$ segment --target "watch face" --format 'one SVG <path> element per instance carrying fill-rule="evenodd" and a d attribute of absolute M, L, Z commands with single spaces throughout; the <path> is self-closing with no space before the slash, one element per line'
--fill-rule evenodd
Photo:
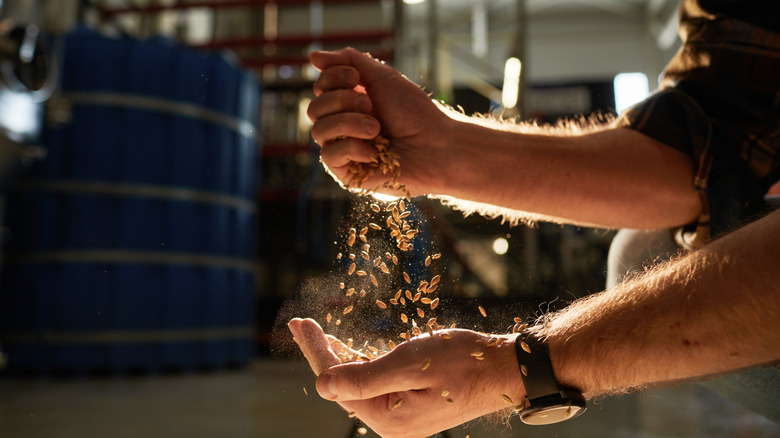
<path fill-rule="evenodd" d="M 586 410 L 584 406 L 568 405 L 557 405 L 542 408 L 535 410 L 525 411 L 521 413 L 521 421 L 530 425 L 545 425 L 560 422 L 577 416 Z"/>

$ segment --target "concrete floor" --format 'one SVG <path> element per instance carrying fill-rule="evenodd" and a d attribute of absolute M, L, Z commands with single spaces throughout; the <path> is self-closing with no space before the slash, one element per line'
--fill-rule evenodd
<path fill-rule="evenodd" d="M 313 388 L 314 378 L 305 363 L 297 361 L 263 359 L 242 370 L 165 376 L 64 379 L 44 378 L 0 378 L 0 438 L 65 438 L 140 437 L 144 438 L 287 437 L 347 438 L 352 436 L 352 423 L 337 405 L 320 399 Z M 675 388 L 648 391 L 619 398 L 610 398 L 594 403 L 583 417 L 557 426 L 535 427 L 524 426 L 516 419 L 512 421 L 512 428 L 489 426 L 476 422 L 449 431 L 447 436 L 454 438 L 529 437 L 627 437 L 780 437 L 780 426 L 730 403 L 695 385 L 683 385 Z"/>

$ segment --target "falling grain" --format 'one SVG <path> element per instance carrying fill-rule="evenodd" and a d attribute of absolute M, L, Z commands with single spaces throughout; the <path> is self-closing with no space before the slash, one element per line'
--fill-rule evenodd
<path fill-rule="evenodd" d="M 433 260 L 435 260 L 441 257 L 441 254 L 440 253 L 436 253 L 431 256 Z"/>
<path fill-rule="evenodd" d="M 408 273 L 404 272 L 402 274 L 404 279 L 407 283 L 411 284 L 411 279 Z"/>
<path fill-rule="evenodd" d="M 371 204 L 370 207 L 374 212 L 379 213 L 381 210 L 381 208 L 376 204 Z"/>
<path fill-rule="evenodd" d="M 531 350 L 529 346 L 526 342 L 522 341 L 520 341 L 520 345 L 522 349 L 523 350 L 528 353 L 530 354 L 531 352 Z"/>
<path fill-rule="evenodd" d="M 348 271 L 348 275 L 352 275 L 355 271 L 356 267 L 356 264 L 353 262 L 350 266 Z"/>
<path fill-rule="evenodd" d="M 433 310 L 438 306 L 439 302 L 439 298 L 435 298 L 431 303 L 430 305 L 430 309 Z"/>
<path fill-rule="evenodd" d="M 396 400 L 392 406 L 392 409 L 396 409 L 396 408 L 400 407 L 403 402 L 403 399 L 400 399 L 400 398 Z"/>
<path fill-rule="evenodd" d="M 372 274 L 369 275 L 370 280 L 374 286 L 378 286 L 378 282 L 376 278 L 373 274 Z"/>
<path fill-rule="evenodd" d="M 375 303 L 378 307 L 382 309 L 386 309 L 387 307 L 387 305 L 383 302 L 379 300 L 376 300 Z"/>
<path fill-rule="evenodd" d="M 443 397 L 447 397 L 450 393 L 449 390 L 445 389 L 443 389 L 441 393 L 442 398 Z"/>
<path fill-rule="evenodd" d="M 501 394 L 502 399 L 507 403 L 510 404 L 514 404 L 512 400 L 509 396 L 505 394 Z"/>
<path fill-rule="evenodd" d="M 408 323 L 409 320 L 406 314 L 402 313 L 400 316 L 403 323 Z"/>
<path fill-rule="evenodd" d="M 431 258 L 429 255 L 427 258 L 426 256 L 425 263 L 424 261 L 425 266 L 429 266 L 431 263 Z"/>
<path fill-rule="evenodd" d="M 381 230 L 382 228 L 378 224 L 374 223 L 369 223 L 369 227 L 376 230 Z"/>
<path fill-rule="evenodd" d="M 423 363 L 421 369 L 423 371 L 427 370 L 430 365 L 431 361 L 431 360 L 430 356 L 423 361 Z"/>
<path fill-rule="evenodd" d="M 422 309 L 418 308 L 417 309 L 417 313 L 420 318 L 424 318 L 425 317 L 425 313 Z"/>
<path fill-rule="evenodd" d="M 481 306 L 478 306 L 478 309 L 480 313 L 483 317 L 487 317 L 485 309 Z"/>
<path fill-rule="evenodd" d="M 438 274 L 431 278 L 430 285 L 433 286 L 438 284 L 441 278 L 441 275 L 438 275 Z"/>
<path fill-rule="evenodd" d="M 353 310 L 353 306 L 348 306 L 343 310 L 343 314 L 345 315 L 349 313 Z"/>
<path fill-rule="evenodd" d="M 356 274 L 359 276 L 365 276 L 367 275 L 366 271 L 362 270 L 358 270 L 357 272 L 356 270 Z"/>
<path fill-rule="evenodd" d="M 327 313 L 326 318 L 326 322 L 329 323 L 331 322 L 332 317 L 331 313 Z"/>

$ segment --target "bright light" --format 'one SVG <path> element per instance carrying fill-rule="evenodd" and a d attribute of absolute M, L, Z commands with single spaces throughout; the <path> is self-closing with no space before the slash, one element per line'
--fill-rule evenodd
<path fill-rule="evenodd" d="M 377 193 L 372 193 L 372 196 L 376 199 L 382 202 L 393 202 L 399 199 L 399 197 L 385 194 Z"/>
<path fill-rule="evenodd" d="M 616 110 L 619 114 L 629 107 L 645 99 L 649 94 L 649 85 L 647 76 L 643 73 L 620 73 L 614 77 L 614 92 L 615 96 Z"/>
<path fill-rule="evenodd" d="M 509 244 L 507 239 L 503 237 L 498 237 L 493 241 L 492 248 L 495 253 L 499 255 L 507 254 L 506 253 L 509 247 Z"/>
<path fill-rule="evenodd" d="M 503 88 L 502 89 L 502 106 L 507 109 L 513 109 L 517 104 L 518 100 L 520 73 L 521 75 L 521 61 L 517 58 L 513 57 L 508 59 L 505 64 Z"/>
<path fill-rule="evenodd" d="M 418 4 L 423 2 L 426 0 L 403 0 L 403 3 L 406 4 Z"/>

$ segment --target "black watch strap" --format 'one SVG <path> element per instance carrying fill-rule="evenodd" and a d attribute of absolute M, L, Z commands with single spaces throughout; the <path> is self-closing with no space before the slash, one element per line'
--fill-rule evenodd
<path fill-rule="evenodd" d="M 548 424 L 575 417 L 585 411 L 586 405 L 583 397 L 578 391 L 560 386 L 555 376 L 546 343 L 527 330 L 522 330 L 515 341 L 516 354 L 527 396 L 520 414 L 521 420 L 528 424 Z"/>
<path fill-rule="evenodd" d="M 554 373 L 546 344 L 537 339 L 534 335 L 524 330 L 518 337 L 515 344 L 516 352 L 522 375 L 524 384 L 528 399 L 532 400 L 553 394 L 559 393 L 560 389 L 557 383 Z M 527 378 L 530 374 L 531 378 Z"/>

